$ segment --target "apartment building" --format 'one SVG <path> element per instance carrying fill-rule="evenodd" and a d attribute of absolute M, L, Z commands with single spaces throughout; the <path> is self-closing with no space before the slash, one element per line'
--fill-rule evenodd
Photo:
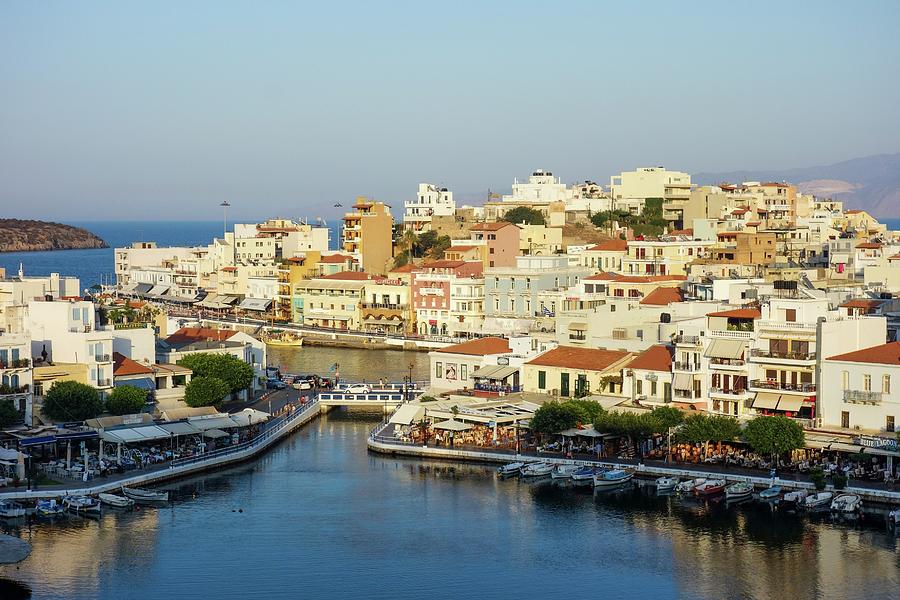
<path fill-rule="evenodd" d="M 625 389 L 630 390 L 632 403 L 653 407 L 673 402 L 672 386 L 673 372 L 673 351 L 671 346 L 656 344 L 651 346 L 633 358 L 623 369 Z"/>
<path fill-rule="evenodd" d="M 508 339 L 496 337 L 483 337 L 444 347 L 429 353 L 431 369 L 430 382 L 431 389 L 438 391 L 469 389 L 475 389 L 473 374 L 483 367 L 498 365 L 499 359 L 507 358 L 513 353 Z"/>
<path fill-rule="evenodd" d="M 896 438 L 900 411 L 900 342 L 890 342 L 828 357 L 822 361 L 821 390 L 819 395 L 820 419 L 821 427 L 855 430 Z"/>
<path fill-rule="evenodd" d="M 561 227 L 550 227 L 543 225 L 519 224 L 520 234 L 519 254 L 524 255 L 549 255 L 561 253 L 563 248 L 562 242 L 563 238 Z"/>
<path fill-rule="evenodd" d="M 418 233 L 422 233 L 432 229 L 431 224 L 434 217 L 445 217 L 454 216 L 456 209 L 456 204 L 453 198 L 453 193 L 446 188 L 428 183 L 419 183 L 418 190 L 415 200 L 404 202 L 404 214 L 403 221 L 405 229 L 410 229 Z"/>
<path fill-rule="evenodd" d="M 470 329 L 465 323 L 474 324 L 478 319 L 483 318 L 484 286 L 482 275 L 482 263 L 473 261 L 456 261 L 443 260 L 429 262 L 412 269 L 412 300 L 416 315 L 416 331 L 421 335 L 447 335 Z M 458 288 L 460 295 L 458 302 L 454 301 L 453 294 Z M 465 321 L 466 317 L 477 320 Z M 480 315 L 476 313 L 480 305 Z M 460 316 L 464 319 L 461 323 Z"/>
<path fill-rule="evenodd" d="M 484 261 L 484 268 L 497 267 L 507 267 L 514 266 L 519 252 L 520 230 L 517 225 L 503 221 L 475 224 L 470 229 L 470 240 L 473 244 L 486 246 L 487 250 Z"/>
<path fill-rule="evenodd" d="M 298 282 L 294 287 L 294 321 L 305 325 L 317 327 L 348 330 L 359 329 L 362 318 L 361 305 L 364 298 L 364 289 L 371 278 L 369 274 L 358 272 L 344 272 Z"/>
<path fill-rule="evenodd" d="M 343 218 L 342 241 L 341 250 L 354 258 L 364 272 L 376 274 L 384 274 L 393 255 L 393 220 L 388 205 L 360 196 L 353 206 L 354 212 L 345 214 Z"/>
<path fill-rule="evenodd" d="M 639 213 L 643 210 L 643 206 L 647 198 L 656 198 L 661 199 L 666 203 L 689 198 L 692 186 L 690 175 L 684 172 L 670 171 L 662 167 L 642 167 L 632 171 L 623 171 L 619 175 L 610 177 L 610 186 L 611 196 L 616 206 L 627 206 L 634 212 Z"/>
<path fill-rule="evenodd" d="M 622 258 L 621 273 L 632 275 L 686 275 L 689 264 L 695 260 L 705 258 L 712 242 L 692 239 L 690 235 L 668 235 L 657 238 L 636 239 L 628 242 L 626 253 Z"/>
<path fill-rule="evenodd" d="M 10 400 L 25 420 L 27 424 L 31 424 L 31 411 L 33 388 L 33 373 L 31 341 L 28 334 L 18 333 L 9 333 L 0 331 L 0 402 Z"/>
<path fill-rule="evenodd" d="M 760 233 L 741 231 L 726 231 L 717 233 L 717 240 L 716 244 L 708 248 L 708 260 L 713 263 L 728 264 L 757 265 L 769 265 L 775 260 L 776 246 L 776 235 L 770 232 Z"/>
<path fill-rule="evenodd" d="M 411 299 L 411 286 L 406 282 L 398 278 L 381 278 L 371 280 L 363 289 L 363 300 L 360 308 L 362 329 L 369 332 L 384 333 L 399 335 L 414 332 L 415 314 L 412 308 Z"/>
<path fill-rule="evenodd" d="M 580 255 L 580 263 L 584 266 L 597 270 L 608 272 L 622 272 L 622 259 L 626 256 L 628 243 L 626 240 L 614 238 L 586 248 Z"/>

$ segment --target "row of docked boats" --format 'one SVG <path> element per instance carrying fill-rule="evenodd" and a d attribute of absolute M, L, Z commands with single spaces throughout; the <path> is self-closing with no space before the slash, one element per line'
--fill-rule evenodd
<path fill-rule="evenodd" d="M 614 488 L 622 485 L 632 480 L 634 475 L 633 471 L 621 469 L 608 469 L 586 466 L 567 464 L 554 465 L 550 463 L 542 462 L 527 463 L 523 462 L 514 462 L 499 467 L 497 471 L 500 476 L 507 477 L 518 475 L 525 479 L 535 479 L 545 477 L 558 481 L 570 481 L 576 485 L 591 485 L 596 488 Z"/>
<path fill-rule="evenodd" d="M 67 495 L 59 499 L 38 499 L 34 506 L 34 513 L 41 517 L 52 517 L 61 515 L 67 512 L 84 515 L 100 515 L 102 505 L 117 508 L 132 508 L 136 502 L 150 504 L 168 501 L 168 492 L 160 492 L 135 488 L 121 487 L 121 494 L 107 493 L 100 493 L 96 498 L 86 495 Z M 21 504 L 13 501 L 2 501 L 0 505 L 0 519 L 13 519 L 23 517 L 28 513 L 27 508 Z"/>

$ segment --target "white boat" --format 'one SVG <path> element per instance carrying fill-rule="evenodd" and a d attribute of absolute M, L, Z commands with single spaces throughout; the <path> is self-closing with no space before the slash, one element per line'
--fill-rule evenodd
<path fill-rule="evenodd" d="M 26 516 L 26 510 L 23 506 L 11 501 L 0 502 L 0 518 L 16 518 Z"/>
<path fill-rule="evenodd" d="M 706 482 L 706 478 L 695 478 L 682 481 L 676 485 L 676 492 L 681 493 L 692 493 L 697 486 Z"/>
<path fill-rule="evenodd" d="M 572 473 L 571 478 L 574 485 L 592 485 L 594 476 L 597 471 L 594 467 L 586 466 L 578 469 Z"/>
<path fill-rule="evenodd" d="M 656 486 L 657 492 L 666 492 L 674 490 L 678 486 L 679 482 L 678 478 L 670 477 L 661 477 L 656 480 Z"/>
<path fill-rule="evenodd" d="M 553 469 L 553 465 L 549 463 L 530 463 L 522 468 L 520 472 L 523 477 L 528 478 L 542 477 L 550 475 Z"/>
<path fill-rule="evenodd" d="M 616 469 L 614 470 L 606 471 L 601 473 L 595 474 L 593 480 L 593 484 L 595 488 L 611 488 L 619 486 L 629 481 L 633 478 L 633 472 Z"/>
<path fill-rule="evenodd" d="M 804 503 L 809 494 L 808 490 L 801 489 L 785 493 L 784 497 L 782 499 L 784 504 L 797 507 L 803 506 Z"/>
<path fill-rule="evenodd" d="M 40 499 L 36 501 L 35 510 L 39 516 L 56 516 L 64 513 L 65 509 L 63 506 L 54 499 Z"/>
<path fill-rule="evenodd" d="M 97 500 L 87 496 L 67 496 L 63 498 L 62 502 L 65 508 L 76 513 L 100 514 L 100 502 Z"/>
<path fill-rule="evenodd" d="M 727 484 L 726 480 L 722 479 L 710 479 L 694 487 L 694 493 L 699 496 L 712 496 L 723 492 Z"/>
<path fill-rule="evenodd" d="M 134 506 L 134 500 L 120 495 L 108 493 L 100 493 L 98 497 L 101 503 L 110 506 L 118 508 L 129 508 Z"/>
<path fill-rule="evenodd" d="M 122 487 L 121 490 L 125 496 L 137 502 L 166 502 L 169 498 L 168 492 L 158 492 L 134 488 Z"/>
<path fill-rule="evenodd" d="M 521 462 L 514 462 L 502 466 L 497 469 L 498 474 L 502 476 L 509 476 L 513 475 L 518 474 L 525 464 Z"/>
<path fill-rule="evenodd" d="M 725 489 L 725 495 L 727 500 L 732 500 L 750 497 L 753 493 L 754 487 L 752 484 L 744 482 L 737 482 L 727 486 Z"/>
<path fill-rule="evenodd" d="M 775 485 L 770 487 L 763 490 L 759 493 L 759 497 L 761 500 L 770 501 L 779 499 L 782 493 L 782 489 L 781 486 Z"/>
<path fill-rule="evenodd" d="M 558 465 L 552 470 L 551 475 L 552 479 L 563 480 L 571 479 L 573 474 L 581 468 L 577 465 L 572 465 L 564 464 L 562 465 Z"/>
<path fill-rule="evenodd" d="M 819 492 L 819 493 L 808 495 L 805 499 L 803 504 L 804 508 L 812 510 L 828 506 L 831 504 L 833 496 L 833 492 Z"/>
<path fill-rule="evenodd" d="M 835 497 L 831 504 L 831 510 L 837 512 L 846 513 L 854 513 L 858 512 L 862 504 L 862 500 L 859 495 L 851 494 L 843 494 Z"/>
<path fill-rule="evenodd" d="M 895 527 L 900 526 L 900 509 L 895 509 L 890 511 L 888 515 L 888 520 L 889 524 Z"/>

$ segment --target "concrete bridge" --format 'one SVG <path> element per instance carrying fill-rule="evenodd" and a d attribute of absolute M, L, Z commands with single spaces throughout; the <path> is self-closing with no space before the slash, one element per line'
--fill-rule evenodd
<path fill-rule="evenodd" d="M 345 383 L 341 382 L 341 389 L 322 391 L 316 394 L 316 399 L 319 404 L 324 407 L 346 406 L 353 407 L 369 406 L 374 408 L 381 407 L 385 409 L 392 409 L 401 404 L 415 398 L 424 392 L 424 387 L 418 382 L 413 382 L 412 386 L 401 383 L 388 383 L 383 385 L 371 386 L 372 390 L 367 393 L 351 393 L 346 389 L 361 384 Z"/>

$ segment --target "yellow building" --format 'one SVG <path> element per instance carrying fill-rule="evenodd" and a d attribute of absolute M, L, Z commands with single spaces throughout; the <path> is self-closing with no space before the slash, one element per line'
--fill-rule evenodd
<path fill-rule="evenodd" d="M 359 197 L 353 206 L 355 213 L 345 213 L 342 236 L 342 250 L 352 256 L 360 265 L 364 272 L 379 274 L 384 274 L 393 255 L 393 220 L 388 205 L 364 197 Z"/>
<path fill-rule="evenodd" d="M 402 334 L 408 331 L 414 331 L 415 315 L 410 298 L 411 289 L 410 285 L 399 278 L 391 279 L 376 279 L 367 284 L 363 291 L 364 296 L 361 306 L 361 328 L 365 331 L 384 333 Z"/>
<path fill-rule="evenodd" d="M 359 272 L 345 272 L 298 282 L 294 288 L 294 320 L 307 326 L 349 330 L 359 330 L 361 321 L 361 307 L 364 297 L 364 289 L 372 276 Z"/>
<path fill-rule="evenodd" d="M 559 253 L 562 249 L 562 227 L 550 227 L 543 225 L 520 224 L 520 238 L 519 249 L 521 255 L 540 255 L 544 256 Z"/>
<path fill-rule="evenodd" d="M 278 267 L 278 294 L 276 299 L 275 314 L 276 319 L 283 321 L 293 320 L 293 291 L 296 284 L 317 274 L 318 265 L 321 255 L 319 251 L 307 251 L 304 256 L 293 257 L 285 259 Z"/>
<path fill-rule="evenodd" d="M 541 354 L 525 363 L 522 368 L 525 392 L 544 393 L 560 398 L 579 397 L 596 394 L 622 395 L 621 370 L 635 354 L 628 352 L 615 350 L 584 348 L 569 346 L 559 346 Z"/>

